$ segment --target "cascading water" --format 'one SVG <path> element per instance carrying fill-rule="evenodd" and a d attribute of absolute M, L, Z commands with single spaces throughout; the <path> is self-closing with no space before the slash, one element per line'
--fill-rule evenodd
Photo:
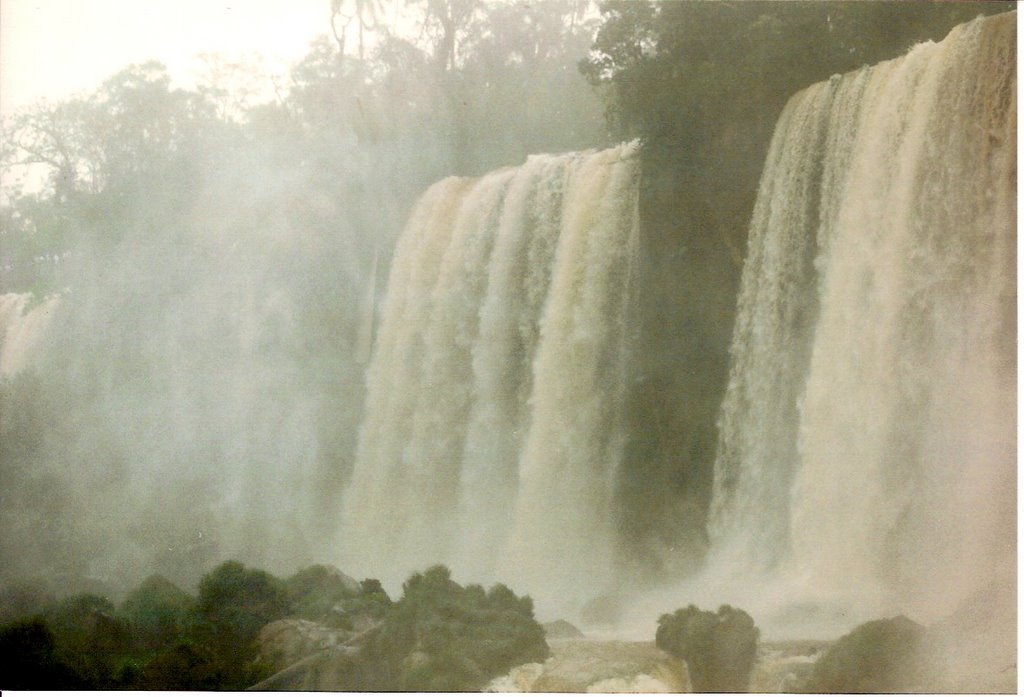
<path fill-rule="evenodd" d="M 435 185 L 420 199 L 396 251 L 374 357 L 368 373 L 367 406 L 353 479 L 345 499 L 347 565 L 395 581 L 424 565 L 445 562 L 464 578 L 505 581 L 547 599 L 557 590 L 568 601 L 584 601 L 609 577 L 612 493 L 624 437 L 622 419 L 638 239 L 637 197 L 639 170 L 634 143 L 599 152 L 531 157 L 521 168 L 496 171 L 477 180 L 450 178 Z"/>
<path fill-rule="evenodd" d="M 793 97 L 780 119 L 765 169 L 753 219 L 732 351 L 733 362 L 721 416 L 710 529 L 715 573 L 740 575 L 769 569 L 802 589 L 799 598 L 861 603 L 865 613 L 897 608 L 925 619 L 947 613 L 970 593 L 1015 568 L 1016 103 L 1015 16 L 1010 14 L 960 25 L 943 42 L 918 45 L 906 56 L 815 85 Z"/>

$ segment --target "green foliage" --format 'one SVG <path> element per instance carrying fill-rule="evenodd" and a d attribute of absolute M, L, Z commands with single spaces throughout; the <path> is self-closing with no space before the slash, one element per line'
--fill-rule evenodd
<path fill-rule="evenodd" d="M 498 583 L 489 590 L 477 585 L 461 586 L 453 581 L 447 568 L 439 566 L 411 576 L 404 585 L 402 599 L 393 603 L 377 580 L 367 579 L 358 584 L 331 566 L 315 565 L 301 570 L 284 582 L 263 571 L 229 560 L 203 576 L 196 600 L 161 576 L 150 576 L 127 596 L 117 615 L 109 599 L 83 593 L 51 603 L 45 596 L 29 597 L 22 591 L 8 591 L 10 609 L 33 609 L 45 603 L 45 617 L 24 617 L 0 630 L 0 653 L 14 668 L 0 687 L 47 689 L 239 690 L 252 686 L 269 676 L 269 667 L 257 660 L 256 635 L 266 623 L 305 612 L 316 618 L 327 607 L 328 619 L 346 619 L 361 638 L 357 654 L 348 656 L 342 689 L 364 690 L 472 691 L 518 664 L 544 660 L 549 654 L 542 627 L 533 619 L 533 602 Z"/>
<path fill-rule="evenodd" d="M 154 575 L 149 577 L 126 597 L 120 609 L 120 614 L 129 624 L 136 638 L 149 648 L 156 648 L 168 645 L 184 637 L 190 626 L 196 601 L 188 594 L 160 575 Z"/>
<path fill-rule="evenodd" d="M 40 617 L 21 620 L 0 628 L 0 652 L 4 665 L 0 679 L 0 689 L 17 690 L 74 690 L 87 688 L 89 684 L 57 656 L 54 635 Z"/>
<path fill-rule="evenodd" d="M 144 690 L 185 690 L 190 691 L 228 689 L 225 683 L 225 675 L 219 668 L 217 659 L 210 649 L 190 642 L 182 642 L 163 649 L 147 662 L 138 674 L 134 688 Z"/>
<path fill-rule="evenodd" d="M 410 577 L 403 586 L 403 596 L 388 612 L 380 629 L 363 650 L 367 658 L 379 667 L 380 684 L 365 689 L 429 691 L 472 691 L 481 689 L 487 681 L 506 672 L 516 664 L 545 660 L 549 654 L 542 627 L 534 620 L 532 600 L 528 597 L 519 597 L 500 583 L 487 591 L 477 584 L 464 587 L 451 580 L 447 567 L 437 566 Z"/>
<path fill-rule="evenodd" d="M 924 627 L 903 616 L 863 623 L 841 638 L 816 661 L 811 674 L 801 691 L 815 693 L 877 693 L 922 691 L 923 668 L 922 647 L 925 634 Z"/>
<path fill-rule="evenodd" d="M 314 565 L 301 570 L 287 580 L 285 585 L 294 616 L 339 628 L 351 630 L 381 618 L 392 603 L 377 580 L 367 579 L 360 583 L 342 573 L 334 567 L 322 565 Z"/>
<path fill-rule="evenodd" d="M 284 583 L 265 571 L 249 568 L 236 561 L 229 561 L 223 563 L 204 576 L 199 585 L 197 611 L 200 617 L 207 622 L 218 642 L 244 646 L 250 644 L 264 625 L 289 615 L 290 607 Z"/>
<path fill-rule="evenodd" d="M 45 618 L 55 640 L 55 651 L 60 660 L 68 665 L 90 685 L 96 689 L 109 689 L 118 687 L 118 669 L 132 651 L 131 633 L 128 624 L 116 617 L 114 606 L 108 599 L 90 594 L 80 594 L 63 599 L 46 611 Z"/>
<path fill-rule="evenodd" d="M 750 616 L 744 611 L 723 604 L 717 613 L 699 610 L 694 604 L 659 617 L 656 641 L 658 648 L 686 661 L 694 691 L 699 692 L 746 692 L 756 655 L 759 632 Z"/>
<path fill-rule="evenodd" d="M 829 76 L 900 55 L 917 42 L 941 39 L 953 26 L 980 14 L 1009 10 L 1013 3 L 777 2 L 662 2 L 613 0 L 600 6 L 604 20 L 590 55 L 580 66 L 590 82 L 614 86 L 611 114 L 620 135 L 639 136 L 659 143 L 670 138 L 702 160 L 713 156 L 717 134 L 735 124 L 757 120 L 764 114 L 772 125 L 780 107 L 795 91 Z"/>

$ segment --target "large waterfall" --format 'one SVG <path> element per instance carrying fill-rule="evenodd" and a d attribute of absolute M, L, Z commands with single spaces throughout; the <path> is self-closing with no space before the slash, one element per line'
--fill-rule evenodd
<path fill-rule="evenodd" d="M 943 42 L 918 45 L 904 57 L 817 84 L 792 97 L 776 128 L 754 213 L 732 350 L 732 366 L 721 418 L 711 516 L 712 564 L 737 575 L 772 569 L 806 591 L 803 599 L 858 603 L 873 609 L 897 607 L 922 618 L 947 613 L 970 592 L 1015 569 L 1016 423 L 1016 118 L 1015 15 L 1007 14 L 958 26 Z"/>
<path fill-rule="evenodd" d="M 624 442 L 622 409 L 631 332 L 638 240 L 638 160 L 634 143 L 599 152 L 531 157 L 522 167 L 497 171 L 475 180 L 451 177 L 433 186 L 420 200 L 396 249 L 373 360 L 369 369 L 367 404 L 353 479 L 345 498 L 343 541 L 352 567 L 395 581 L 428 564 L 446 562 L 463 578 L 500 581 L 549 598 L 553 587 L 568 600 L 587 600 L 610 578 L 613 488 Z"/>

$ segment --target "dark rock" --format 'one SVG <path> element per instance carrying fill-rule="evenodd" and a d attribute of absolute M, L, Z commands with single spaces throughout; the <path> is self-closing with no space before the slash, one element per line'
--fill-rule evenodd
<path fill-rule="evenodd" d="M 925 631 L 924 627 L 903 616 L 893 618 L 876 620 L 862 624 L 840 639 L 815 663 L 809 679 L 799 689 L 804 692 L 851 693 L 876 693 L 918 691 L 923 677 L 921 649 Z"/>
<path fill-rule="evenodd" d="M 657 646 L 668 653 L 686 661 L 694 692 L 744 692 L 748 689 L 750 676 L 756 655 L 759 632 L 750 616 L 744 611 L 723 605 L 716 614 L 691 606 L 661 617 L 656 635 Z"/>
<path fill-rule="evenodd" d="M 279 671 L 315 653 L 341 644 L 350 637 L 349 633 L 302 619 L 284 619 L 269 623 L 261 629 L 258 637 L 259 657 L 268 664 L 273 671 Z"/>

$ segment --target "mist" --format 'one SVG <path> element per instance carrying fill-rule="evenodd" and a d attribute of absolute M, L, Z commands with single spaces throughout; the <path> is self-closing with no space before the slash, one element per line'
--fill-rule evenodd
<path fill-rule="evenodd" d="M 651 642 L 659 615 L 690 604 L 744 608 L 768 641 L 835 640 L 863 622 L 903 614 L 929 628 L 929 649 L 948 669 L 935 685 L 985 685 L 1014 647 L 1016 568 L 1016 17 L 1009 3 L 744 3 L 436 2 L 397 4 L 324 1 L 324 31 L 285 75 L 270 80 L 257 65 L 211 62 L 208 76 L 185 88 L 157 61 L 128 65 L 87 92 L 2 115 L 0 214 L 0 587 L 36 585 L 59 597 L 90 592 L 118 600 L 155 573 L 188 590 L 229 558 L 285 578 L 316 563 L 381 582 L 397 598 L 410 575 L 441 563 L 462 583 L 507 583 L 542 620 L 568 619 L 600 637 Z M 953 665 L 988 640 L 990 660 Z M 988 634 L 968 627 L 967 615 L 993 618 Z"/>

